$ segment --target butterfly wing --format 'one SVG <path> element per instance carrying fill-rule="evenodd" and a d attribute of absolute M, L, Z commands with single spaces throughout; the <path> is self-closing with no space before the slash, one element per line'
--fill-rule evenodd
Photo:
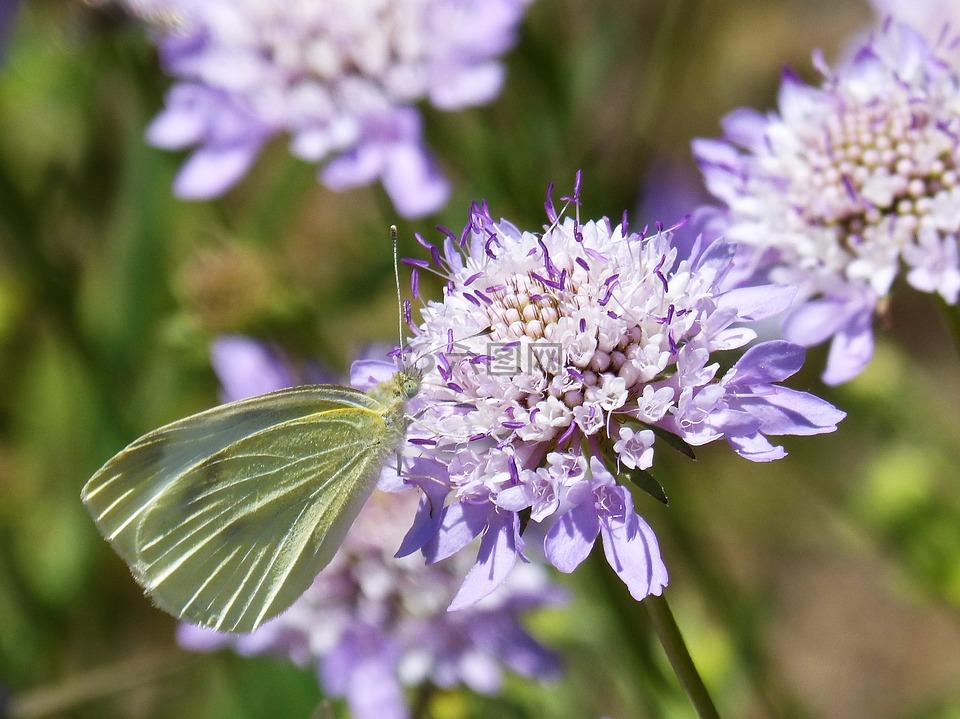
<path fill-rule="evenodd" d="M 285 390 L 218 407 L 151 432 L 113 458 L 85 485 L 82 496 L 102 533 L 129 564 L 135 577 L 161 608 L 191 621 L 225 631 L 249 631 L 282 611 L 307 589 L 315 576 L 332 557 L 377 480 L 385 451 L 386 426 L 378 403 L 361 392 L 339 387 L 318 386 Z"/>

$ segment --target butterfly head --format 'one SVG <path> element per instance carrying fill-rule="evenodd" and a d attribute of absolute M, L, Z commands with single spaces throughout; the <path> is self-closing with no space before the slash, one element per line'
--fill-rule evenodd
<path fill-rule="evenodd" d="M 409 365 L 400 370 L 395 376 L 395 380 L 398 393 L 407 400 L 413 399 L 419 392 L 421 387 L 423 374 L 421 369 L 413 365 Z"/>

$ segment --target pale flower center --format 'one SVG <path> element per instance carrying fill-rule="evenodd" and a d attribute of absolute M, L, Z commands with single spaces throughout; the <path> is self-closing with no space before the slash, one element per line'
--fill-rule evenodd
<path fill-rule="evenodd" d="M 876 100 L 866 104 L 848 104 L 817 127 L 817 135 L 806 137 L 808 170 L 795 175 L 787 200 L 805 224 L 835 228 L 838 245 L 854 256 L 877 253 L 881 246 L 893 254 L 912 242 L 919 228 L 933 220 L 929 216 L 937 205 L 947 200 L 957 192 L 956 127 L 947 128 L 935 120 L 928 102 L 898 96 L 892 103 Z M 816 252 L 811 246 L 805 254 Z"/>
<path fill-rule="evenodd" d="M 597 319 L 578 319 L 584 316 L 614 314 L 623 309 L 614 301 L 609 301 L 612 291 L 594 289 L 596 297 L 584 289 L 595 284 L 588 273 L 574 280 L 571 273 L 565 276 L 562 290 L 546 285 L 532 273 L 514 275 L 489 295 L 492 302 L 484 307 L 492 331 L 488 337 L 491 343 L 556 343 L 562 367 L 538 363 L 525 369 L 551 378 L 559 376 L 559 381 L 551 383 L 546 391 L 572 407 L 584 403 L 584 391 L 619 379 L 631 388 L 652 377 L 646 366 L 651 363 L 643 344 L 672 324 L 674 312 L 669 309 L 668 316 L 647 318 L 651 326 L 645 333 L 643 326 L 611 321 L 598 328 Z M 609 300 L 598 307 L 598 300 L 604 296 Z M 686 313 L 681 310 L 675 314 L 681 316 Z M 658 346 L 654 356 L 660 357 Z"/>
<path fill-rule="evenodd" d="M 487 307 L 487 312 L 493 332 L 489 335 L 492 342 L 509 342 L 526 338 L 532 341 L 550 340 L 554 333 L 556 324 L 562 313 L 555 291 L 530 276 L 515 275 L 510 280 L 507 286 L 493 293 L 494 303 Z"/>

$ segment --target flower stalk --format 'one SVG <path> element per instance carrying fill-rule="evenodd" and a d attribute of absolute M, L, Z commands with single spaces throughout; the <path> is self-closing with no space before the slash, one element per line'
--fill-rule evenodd
<path fill-rule="evenodd" d="M 647 609 L 651 622 L 672 667 L 680 683 L 701 719 L 719 719 L 719 715 L 702 679 L 699 674 L 687 648 L 682 635 L 664 595 L 652 595 L 645 598 L 642 603 Z"/>

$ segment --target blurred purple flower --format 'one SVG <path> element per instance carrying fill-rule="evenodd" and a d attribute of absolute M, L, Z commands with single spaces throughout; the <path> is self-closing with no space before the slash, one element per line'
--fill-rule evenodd
<path fill-rule="evenodd" d="M 480 693 L 498 693 L 505 667 L 525 676 L 546 680 L 559 676 L 558 659 L 529 635 L 519 622 L 525 612 L 564 601 L 564 593 L 549 581 L 542 566 L 528 564 L 498 594 L 462 613 L 445 612 L 469 561 L 462 558 L 427 566 L 418 557 L 393 558 L 405 527 L 397 518 L 414 514 L 417 494 L 408 492 L 375 492 L 348 533 L 342 548 L 309 589 L 288 611 L 248 635 L 229 635 L 183 623 L 178 628 L 178 641 L 187 648 L 203 651 L 229 646 L 242 655 L 283 654 L 299 665 L 314 665 L 325 693 L 346 698 L 353 716 L 362 719 L 404 718 L 409 716 L 402 687 L 431 683 L 442 688 L 463 684 Z M 291 385 L 303 378 L 288 357 L 246 337 L 223 337 L 215 342 L 212 352 L 214 365 L 224 384 L 224 399 L 231 400 Z M 368 385 L 370 369 L 386 363 L 356 362 L 352 375 Z M 381 486 L 396 487 L 396 467 L 386 468 Z"/>
<path fill-rule="evenodd" d="M 189 199 L 211 198 L 225 192 L 245 174 L 266 141 L 283 132 L 291 135 L 291 152 L 310 162 L 327 162 L 320 172 L 321 182 L 336 190 L 380 180 L 401 216 L 416 217 L 434 212 L 447 201 L 449 186 L 423 142 L 420 115 L 413 105 L 423 99 L 439 109 L 452 110 L 490 102 L 500 91 L 505 73 L 499 58 L 514 44 L 517 27 L 530 0 L 376 0 L 267 3 L 256 0 L 124 0 L 131 10 L 152 22 L 166 70 L 178 80 L 167 96 L 167 105 L 147 130 L 150 143 L 168 149 L 196 148 L 174 181 L 176 194 Z"/>
<path fill-rule="evenodd" d="M 229 402 L 300 384 L 331 383 L 337 381 L 333 375 L 312 362 L 296 362 L 284 352 L 267 344 L 245 336 L 227 335 L 215 339 L 211 347 L 211 363 L 221 383 L 221 402 Z"/>
<path fill-rule="evenodd" d="M 823 400 L 778 386 L 802 364 L 803 349 L 782 341 L 757 345 L 719 379 L 715 352 L 740 348 L 756 338 L 749 324 L 787 308 L 796 289 L 773 285 L 724 290 L 724 279 L 734 266 L 735 248 L 722 239 L 693 247 L 687 258 L 679 258 L 668 230 L 649 236 L 606 220 L 580 222 L 578 186 L 559 214 L 548 197 L 546 226 L 542 233 L 522 232 L 506 220 L 494 221 L 485 205 L 475 204 L 462 234 L 448 232 L 440 248 L 419 239 L 433 257 L 429 268 L 447 278 L 443 302 L 426 302 L 410 348 L 414 356 L 432 354 L 435 361 L 410 409 L 420 419 L 411 425 L 405 463 L 407 481 L 424 490 L 416 520 L 400 549 L 401 556 L 420 549 L 430 562 L 449 557 L 480 537 L 478 557 L 450 608 L 464 608 L 492 593 L 526 557 L 520 518 L 550 527 L 543 550 L 560 571 L 572 572 L 600 536 L 607 560 L 637 599 L 661 592 L 668 578 L 653 531 L 635 512 L 631 495 L 614 480 L 628 469 L 638 477 L 653 464 L 655 430 L 669 432 L 693 446 L 725 438 L 740 455 L 758 462 L 784 456 L 766 436 L 830 432 L 844 415 Z"/>
<path fill-rule="evenodd" d="M 907 282 L 923 292 L 938 293 L 950 304 L 956 304 L 960 290 L 957 239 L 960 228 L 960 188 L 956 158 L 960 157 L 960 79 L 913 29 L 889 23 L 834 72 L 816 55 L 815 62 L 826 78 L 821 88 L 806 86 L 790 71 L 784 72 L 779 99 L 779 113 L 761 114 L 751 110 L 739 109 L 723 119 L 724 140 L 694 140 L 694 150 L 711 193 L 727 205 L 725 237 L 752 247 L 764 258 L 768 278 L 801 287 L 793 311 L 784 319 L 784 338 L 808 346 L 833 338 L 823 381 L 836 385 L 854 377 L 869 363 L 873 348 L 873 314 L 903 267 Z"/>
<path fill-rule="evenodd" d="M 19 5 L 19 0 L 0 0 L 0 61 L 4 58 L 12 31 Z"/>
<path fill-rule="evenodd" d="M 703 177 L 692 158 L 683 159 L 664 156 L 652 161 L 644 179 L 639 214 L 643 217 L 661 218 L 661 225 L 670 231 L 671 245 L 677 252 L 678 259 L 688 258 L 695 248 L 701 248 L 721 237 L 728 223 L 725 208 L 709 203 L 710 198 L 703 184 Z M 759 274 L 759 269 L 765 266 L 766 258 L 749 245 L 737 245 L 732 267 L 722 280 L 722 287 L 729 288 L 764 283 Z M 765 338 L 779 338 L 779 315 L 764 319 L 762 331 L 758 331 L 759 336 Z"/>
<path fill-rule="evenodd" d="M 672 228 L 671 243 L 682 257 L 688 257 L 698 239 L 707 244 L 723 233 L 717 229 L 718 223 L 715 218 L 723 210 L 707 205 L 709 197 L 703 185 L 702 176 L 691 158 L 672 157 L 664 155 L 655 159 L 651 162 L 643 179 L 641 201 L 638 209 L 640 217 L 654 217 L 659 219 L 665 227 Z"/>
<path fill-rule="evenodd" d="M 960 4 L 954 0 L 870 0 L 870 3 L 883 21 L 890 17 L 897 21 L 910 25 L 928 40 L 932 44 L 938 44 L 941 50 L 941 54 L 952 62 L 955 68 L 960 68 L 960 44 L 956 35 L 960 30 Z"/>

